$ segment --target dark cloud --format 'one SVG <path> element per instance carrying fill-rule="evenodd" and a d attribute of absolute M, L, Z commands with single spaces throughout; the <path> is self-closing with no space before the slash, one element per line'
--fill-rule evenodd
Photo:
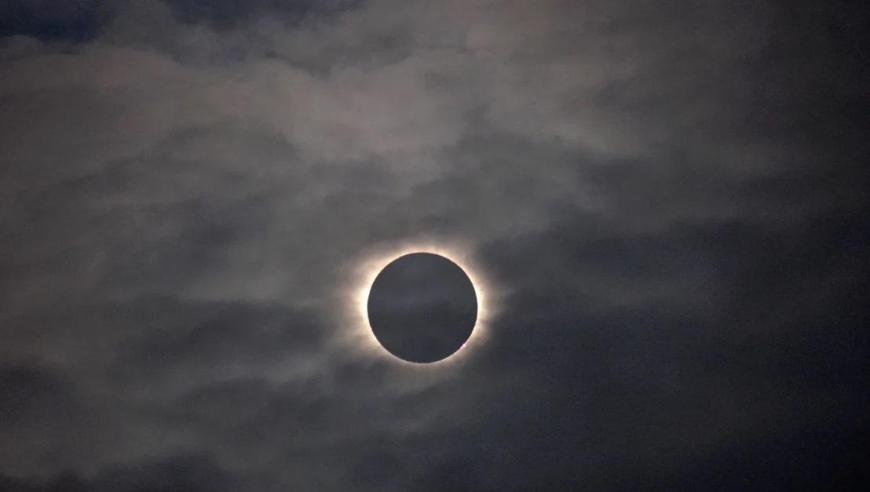
<path fill-rule="evenodd" d="M 153 463 L 149 463 L 133 467 L 119 467 L 106 471 L 94 481 L 94 489 L 122 492 L 157 491 L 174 491 L 178 490 L 199 491 L 215 491 L 234 490 L 240 485 L 239 480 L 223 469 L 209 456 L 197 455 L 184 455 Z"/>
<path fill-rule="evenodd" d="M 866 454 L 855 454 L 856 426 L 868 402 L 862 376 L 866 371 L 867 339 L 854 328 L 866 325 L 868 312 L 856 296 L 867 291 L 867 265 L 856 248 L 866 243 L 868 229 L 857 219 L 838 214 L 777 232 L 765 227 L 712 222 L 644 235 L 601 237 L 602 225 L 581 217 L 560 224 L 549 237 L 516 238 L 509 246 L 493 245 L 491 259 L 499 257 L 511 285 L 523 287 L 510 303 L 499 339 L 492 342 L 484 356 L 500 357 L 486 364 L 533 376 L 534 382 L 520 387 L 538 390 L 525 410 L 520 398 L 504 402 L 512 410 L 499 412 L 502 426 L 523 426 L 522 442 L 501 447 L 503 455 L 530 449 L 541 436 L 533 466 L 547 466 L 546 476 L 560 475 L 553 465 L 565 454 L 574 458 L 591 451 L 590 469 L 574 460 L 562 472 L 572 480 L 570 488 L 583 485 L 604 490 L 655 490 L 675 487 L 662 477 L 681 476 L 678 489 L 714 486 L 728 491 L 739 482 L 752 489 L 773 480 L 779 483 L 805 476 L 808 484 L 839 472 L 838 459 L 848 459 L 854 468 L 846 473 L 861 476 Z M 697 277 L 677 291 L 623 299 L 625 304 L 607 307 L 602 290 L 615 287 L 618 292 L 654 292 L 657 287 L 645 283 L 685 275 Z M 597 288 L 581 292 L 570 277 L 554 284 L 559 269 L 565 268 Z M 837 458 L 814 464 L 812 471 L 798 472 L 828 447 Z M 779 456 L 791 445 L 795 461 L 782 463 Z M 694 467 L 710 467 L 706 477 L 692 477 Z M 817 431 L 823 435 L 804 441 L 797 434 Z M 547 259 L 522 268 L 545 251 Z M 556 456 L 541 458 L 557 442 Z M 517 412 L 516 422 L 504 421 Z"/>
<path fill-rule="evenodd" d="M 356 7 L 363 2 L 359 0 L 257 0 L 238 2 L 230 0 L 209 0 L 205 1 L 189 0 L 162 0 L 171 6 L 181 20 L 188 23 L 205 22 L 218 29 L 224 29 L 244 24 L 260 17 L 278 19 L 293 24 L 328 14 L 332 14 Z"/>
<path fill-rule="evenodd" d="M 4 447 L 0 452 L 0 459 L 11 466 L 19 466 L 26 469 L 33 458 L 37 458 L 40 466 L 50 468 L 72 466 L 75 460 L 69 456 L 80 449 L 88 447 L 93 442 L 82 429 L 90 424 L 87 406 L 74 382 L 57 368 L 48 367 L 33 360 L 21 360 L 0 366 L 0 436 L 4 441 L 18 443 L 13 447 Z"/>
<path fill-rule="evenodd" d="M 220 379 L 227 377 L 231 381 L 238 377 L 249 377 L 242 369 L 253 366 L 292 364 L 294 360 L 316 350 L 329 335 L 328 328 L 312 314 L 300 311 L 292 312 L 278 305 L 268 306 L 242 303 L 185 301 L 159 297 L 143 299 L 117 306 L 98 307 L 100 314 L 114 311 L 115 316 L 103 322 L 121 324 L 128 330 L 116 352 L 110 371 L 119 384 L 170 384 L 188 377 L 198 378 L 197 373 L 212 373 L 215 363 L 229 368 L 229 375 L 216 375 Z"/>
<path fill-rule="evenodd" d="M 95 38 L 111 17 L 111 8 L 112 2 L 105 0 L 1 0 L 0 4 L 0 39 L 11 36 L 22 35 L 50 41 L 65 41 L 82 42 Z"/>
<path fill-rule="evenodd" d="M 378 490 L 816 490 L 832 486 L 860 491 L 867 478 L 868 269 L 867 75 L 858 24 L 867 15 L 847 3 L 734 2 L 456 1 L 279 2 L 144 2 L 87 2 L 52 10 L 49 2 L 3 2 L 0 83 L 0 483 L 4 490 L 115 492 L 202 490 L 311 491 Z M 487 324 L 456 360 L 434 368 L 399 365 L 374 346 L 358 307 L 369 263 L 419 244 L 440 246 L 465 260 L 486 290 Z"/>
<path fill-rule="evenodd" d="M 0 394 L 0 413 L 3 417 L 2 421 L 5 426 L 17 426 L 31 419 L 38 421 L 42 420 L 38 415 L 45 412 L 64 414 L 73 412 L 75 405 L 75 396 L 64 379 L 60 376 L 29 365 L 20 364 L 3 366 L 0 370 L 0 379 L 2 390 Z"/>
<path fill-rule="evenodd" d="M 0 486 L 4 490 L 29 492 L 167 492 L 183 490 L 188 491 L 214 491 L 235 490 L 242 482 L 218 466 L 211 457 L 200 455 L 182 455 L 155 462 L 142 464 L 132 467 L 115 466 L 92 478 L 81 477 L 72 472 L 63 472 L 44 482 L 19 480 L 9 477 L 0 477 Z"/>
<path fill-rule="evenodd" d="M 766 484 L 777 483 L 787 490 L 804 490 L 808 488 L 835 487 L 858 491 L 869 483 L 867 455 L 863 450 L 867 444 L 867 433 L 861 429 L 847 428 L 832 432 L 813 430 L 803 430 L 760 442 L 751 440 L 732 448 L 713 453 L 694 463 L 687 470 L 678 470 L 660 481 L 652 490 L 724 490 L 733 490 L 745 487 L 762 487 Z"/>

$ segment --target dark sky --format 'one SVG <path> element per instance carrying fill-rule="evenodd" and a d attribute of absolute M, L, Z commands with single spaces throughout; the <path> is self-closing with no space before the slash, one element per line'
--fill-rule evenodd
<path fill-rule="evenodd" d="M 870 58 L 864 33 L 870 20 L 863 2 L 759 0 L 297 0 L 0 0 L 0 492 L 427 492 L 863 490 L 870 480 L 870 349 L 870 168 Z M 485 289 L 485 328 L 455 363 L 409 367 L 373 349 L 359 310 L 361 292 L 377 263 L 423 246 L 451 253 Z"/>

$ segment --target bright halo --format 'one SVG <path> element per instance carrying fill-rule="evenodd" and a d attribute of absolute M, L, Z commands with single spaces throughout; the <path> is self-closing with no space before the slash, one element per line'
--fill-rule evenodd
<path fill-rule="evenodd" d="M 465 358 L 486 339 L 490 321 L 494 313 L 492 298 L 493 289 L 476 266 L 468 249 L 458 246 L 449 246 L 433 243 L 409 243 L 384 251 L 383 249 L 360 260 L 354 275 L 354 281 L 345 298 L 351 313 L 349 340 L 354 346 L 370 356 L 385 357 L 399 364 L 418 366 L 435 366 L 455 363 Z M 448 259 L 460 267 L 471 281 L 477 298 L 477 318 L 471 336 L 454 354 L 442 360 L 429 363 L 418 363 L 404 360 L 396 357 L 383 348 L 375 336 L 369 323 L 367 307 L 370 291 L 376 277 L 388 264 L 401 257 L 413 253 L 429 253 L 438 255 Z"/>

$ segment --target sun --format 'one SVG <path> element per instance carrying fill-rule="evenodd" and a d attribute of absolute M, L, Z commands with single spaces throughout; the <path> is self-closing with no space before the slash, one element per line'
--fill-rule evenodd
<path fill-rule="evenodd" d="M 376 250 L 361 256 L 352 272 L 353 278 L 344 296 L 344 300 L 349 317 L 346 338 L 351 348 L 366 356 L 384 358 L 399 364 L 412 366 L 443 367 L 461 362 L 474 352 L 487 339 L 491 321 L 495 313 L 494 289 L 474 260 L 471 249 L 460 244 L 430 241 L 414 241 Z M 418 363 L 403 360 L 394 356 L 384 349 L 375 337 L 369 323 L 367 306 L 370 290 L 378 274 L 389 264 L 398 258 L 413 253 L 429 253 L 438 255 L 448 259 L 460 267 L 472 282 L 477 299 L 477 319 L 472 334 L 462 347 L 452 355 L 442 360 L 429 363 Z"/>

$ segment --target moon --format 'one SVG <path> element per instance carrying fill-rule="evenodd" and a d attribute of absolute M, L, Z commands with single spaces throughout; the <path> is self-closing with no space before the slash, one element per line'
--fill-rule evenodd
<path fill-rule="evenodd" d="M 382 347 L 393 356 L 408 362 L 423 364 L 441 361 L 449 358 L 462 349 L 472 335 L 478 320 L 479 299 L 471 278 L 459 265 L 444 256 L 426 252 L 416 252 L 401 256 L 389 263 L 377 274 L 370 288 L 366 306 L 369 324 L 374 336 Z"/>

